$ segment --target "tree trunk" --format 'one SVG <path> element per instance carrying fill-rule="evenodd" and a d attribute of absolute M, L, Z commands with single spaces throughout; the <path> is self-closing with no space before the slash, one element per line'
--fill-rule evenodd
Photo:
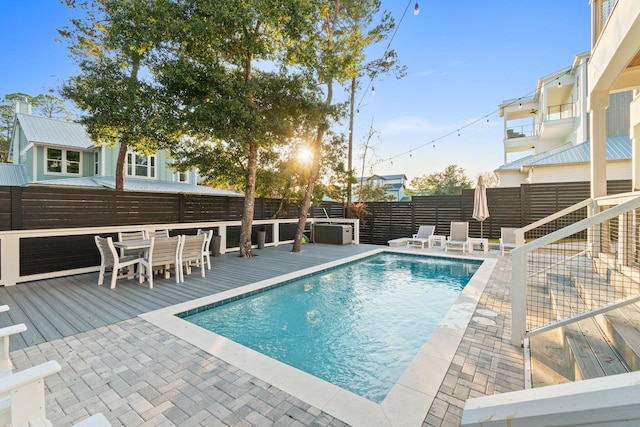
<path fill-rule="evenodd" d="M 124 168 L 126 156 L 128 149 L 127 144 L 121 143 L 118 155 L 115 180 L 116 184 L 116 191 L 124 191 L 124 186 L 125 172 Z M 133 164 L 132 167 L 136 167 Z"/>
<path fill-rule="evenodd" d="M 240 245 L 240 257 L 253 257 L 252 244 L 251 239 L 255 200 L 255 194 L 257 167 L 258 145 L 256 141 L 251 141 L 249 147 L 249 152 L 247 170 L 247 174 L 245 190 L 245 194 L 241 226 Z"/>
<path fill-rule="evenodd" d="M 312 199 L 315 183 L 318 177 L 320 168 L 322 151 L 322 142 L 326 128 L 324 126 L 320 126 L 317 131 L 317 133 L 313 148 L 313 161 L 312 168 L 310 172 L 304 199 L 301 209 L 294 242 L 292 252 L 300 252 L 303 233 L 306 226 L 307 217 L 310 207 Z"/>

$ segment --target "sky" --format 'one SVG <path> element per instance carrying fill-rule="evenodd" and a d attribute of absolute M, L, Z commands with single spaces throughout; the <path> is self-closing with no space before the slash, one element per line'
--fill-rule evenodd
<path fill-rule="evenodd" d="M 401 81 L 390 75 L 373 81 L 363 80 L 355 101 L 360 113 L 355 117 L 353 165 L 357 176 L 404 174 L 409 179 L 444 171 L 448 165 L 458 165 L 473 182 L 481 174 L 493 171 L 503 164 L 503 120 L 496 111 L 503 101 L 533 94 L 540 78 L 570 66 L 575 56 L 590 50 L 590 0 L 494 0 L 481 2 L 473 0 L 445 1 L 419 0 L 419 15 L 413 15 L 415 0 L 382 0 L 382 7 L 390 12 L 398 25 L 391 37 L 368 50 L 368 59 L 381 57 L 387 48 L 396 50 L 400 64 L 407 65 L 407 74 Z M 64 44 L 56 41 L 57 29 L 66 25 L 73 12 L 57 0 L 3 1 L 0 11 L 0 39 L 5 40 L 2 50 L 4 62 L 0 70 L 0 95 L 19 92 L 35 95 L 59 88 L 64 80 L 78 72 Z M 371 130 L 372 134 L 363 164 L 363 147 Z M 337 131 L 348 132 L 347 121 L 336 126 Z"/>

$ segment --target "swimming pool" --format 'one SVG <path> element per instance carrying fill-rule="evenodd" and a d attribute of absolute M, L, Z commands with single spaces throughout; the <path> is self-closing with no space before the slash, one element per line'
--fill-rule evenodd
<path fill-rule="evenodd" d="M 464 287 L 480 265 L 481 261 L 404 254 L 380 253 L 361 260 L 291 281 L 263 292 L 203 309 L 195 314 L 181 315 L 182 318 L 259 352 L 378 403 L 383 400 L 440 322 Z"/>
<path fill-rule="evenodd" d="M 496 258 L 482 258 L 482 264 L 452 305 L 438 326 L 381 403 L 377 403 L 241 345 L 218 334 L 208 331 L 177 316 L 181 313 L 200 310 L 205 306 L 222 304 L 227 301 L 278 286 L 285 282 L 383 252 L 422 254 L 417 250 L 398 248 L 373 248 L 368 251 L 351 256 L 343 256 L 340 260 L 332 261 L 244 286 L 143 314 L 140 317 L 204 351 L 238 369 L 352 426 L 393 425 L 420 426 L 433 402 L 451 364 L 485 286 L 496 264 Z M 469 257 L 449 254 L 448 258 L 464 259 Z"/>

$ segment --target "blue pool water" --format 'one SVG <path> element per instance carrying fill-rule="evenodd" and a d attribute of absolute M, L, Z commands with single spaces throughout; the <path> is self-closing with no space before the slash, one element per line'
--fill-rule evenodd
<path fill-rule="evenodd" d="M 346 389 L 377 403 L 382 401 L 432 333 L 476 270 L 482 262 L 399 254 L 383 253 L 359 261 L 304 277 L 260 293 L 226 303 L 195 314 L 182 316 L 189 321 L 261 353 Z"/>

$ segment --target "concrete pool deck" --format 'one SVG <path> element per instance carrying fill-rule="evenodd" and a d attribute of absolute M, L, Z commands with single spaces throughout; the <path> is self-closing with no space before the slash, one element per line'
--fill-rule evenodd
<path fill-rule="evenodd" d="M 49 360 L 57 360 L 63 367 L 61 372 L 47 379 L 46 405 L 47 415 L 54 425 L 68 425 L 96 412 L 103 412 L 113 425 L 140 426 L 202 425 L 209 426 L 271 426 L 349 425 L 343 420 L 331 415 L 261 379 L 220 359 L 148 322 L 140 316 L 15 351 L 11 355 L 16 371 Z M 510 256 L 500 257 L 498 251 L 491 251 L 487 257 L 496 263 L 472 315 L 472 320 L 461 336 L 460 344 L 454 350 L 452 361 L 443 371 L 444 377 L 419 425 L 428 426 L 459 425 L 466 398 L 524 389 L 522 350 L 511 346 L 509 339 L 509 312 Z M 443 253 L 439 248 L 430 250 L 406 249 L 423 253 Z M 481 258 L 486 256 L 477 252 L 470 257 Z"/>

